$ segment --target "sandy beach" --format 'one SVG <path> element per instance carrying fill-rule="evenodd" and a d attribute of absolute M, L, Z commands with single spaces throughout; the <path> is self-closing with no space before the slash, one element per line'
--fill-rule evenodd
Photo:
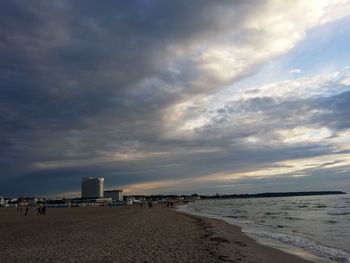
<path fill-rule="evenodd" d="M 48 209 L 46 216 L 37 216 L 35 211 L 31 211 L 27 217 L 13 209 L 0 209 L 0 262 L 19 262 L 23 263 L 36 262 L 239 262 L 300 263 L 308 261 L 272 248 L 266 247 L 257 243 L 252 239 L 242 234 L 240 228 L 226 223 L 222 221 L 191 216 L 169 208 L 156 206 L 151 209 L 135 207 L 114 207 Z"/>

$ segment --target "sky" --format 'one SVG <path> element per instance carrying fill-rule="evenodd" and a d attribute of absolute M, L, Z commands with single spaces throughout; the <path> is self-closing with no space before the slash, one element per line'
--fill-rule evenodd
<path fill-rule="evenodd" d="M 79 0 L 75 1 L 13 0 L 0 2 L 0 196 L 79 196 L 82 176 L 105 177 L 105 189 L 123 189 L 126 194 L 231 194 L 269 192 L 335 190 L 350 191 L 350 4 L 350 0 L 299 0 L 289 1 L 267 0 L 217 0 L 165 0 L 105 1 Z"/>

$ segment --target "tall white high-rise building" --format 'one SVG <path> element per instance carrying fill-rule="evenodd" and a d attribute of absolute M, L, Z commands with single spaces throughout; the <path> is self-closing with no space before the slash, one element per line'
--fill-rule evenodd
<path fill-rule="evenodd" d="M 103 198 L 104 190 L 104 178 L 86 177 L 82 179 L 81 197 L 84 198 Z"/>

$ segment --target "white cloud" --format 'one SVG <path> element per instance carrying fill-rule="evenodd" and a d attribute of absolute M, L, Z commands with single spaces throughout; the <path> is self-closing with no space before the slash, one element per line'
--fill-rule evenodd
<path fill-rule="evenodd" d="M 249 127 L 264 126 L 269 124 L 276 125 L 264 111 L 262 107 L 266 108 L 269 103 L 268 100 L 281 103 L 284 101 L 298 101 L 307 99 L 331 97 L 344 92 L 350 90 L 350 86 L 347 86 L 345 82 L 349 77 L 350 71 L 342 71 L 291 80 L 280 81 L 259 87 L 251 87 L 250 89 L 233 92 L 226 96 L 220 95 L 220 101 L 214 96 L 203 97 L 196 102 L 190 101 L 170 107 L 164 116 L 164 135 L 169 137 L 192 138 L 199 135 L 197 132 L 201 129 L 210 126 L 214 124 L 216 129 L 224 133 L 229 132 L 233 127 L 236 132 Z M 329 113 L 327 109 L 301 109 L 295 109 L 297 115 L 291 112 L 288 120 L 284 121 L 297 125 L 310 119 L 314 116 Z M 313 127 L 302 129 L 294 126 L 295 130 L 285 131 L 295 135 L 289 139 L 289 142 L 296 142 L 307 138 L 311 141 L 316 139 L 316 132 L 311 135 Z M 246 138 L 247 142 L 252 143 L 259 139 L 260 143 L 264 143 L 264 139 L 255 136 Z M 311 133 L 302 139 L 302 136 L 297 136 L 298 130 L 302 133 L 306 132 L 308 128 Z M 249 100 L 257 100 L 256 102 L 250 105 Z M 326 134 L 326 130 L 320 130 L 323 132 L 319 136 Z M 261 107 L 256 103 L 262 103 Z M 220 123 L 220 119 L 226 120 Z"/>
<path fill-rule="evenodd" d="M 350 14 L 350 1 L 306 1 L 302 0 L 290 2 L 269 0 L 260 5 L 258 9 L 250 12 L 238 24 L 230 16 L 230 12 L 222 11 L 220 29 L 210 37 L 204 38 L 200 37 L 193 39 L 184 46 L 180 43 L 172 45 L 171 49 L 174 56 L 170 59 L 172 68 L 176 68 L 176 76 L 182 79 L 188 72 L 192 73 L 189 79 L 180 82 L 185 92 L 191 91 L 193 96 L 186 96 L 176 105 L 171 105 L 165 113 L 166 126 L 176 126 L 182 136 L 193 133 L 194 129 L 200 128 L 208 124 L 208 118 L 206 109 L 219 102 L 209 97 L 252 72 L 260 65 L 288 51 L 304 38 L 308 30 L 343 17 Z M 228 96 L 220 95 L 226 100 L 238 100 L 264 96 L 277 97 L 296 97 L 301 98 L 331 94 L 338 92 L 337 88 L 323 85 L 327 82 L 337 81 L 338 75 L 332 74 L 294 80 L 288 80 L 257 88 L 259 92 L 247 94 L 242 91 L 237 91 L 234 86 L 231 92 L 227 92 Z M 197 116 L 188 116 L 186 112 L 192 110 L 191 105 L 196 102 L 206 100 L 207 104 L 200 102 L 204 110 Z M 301 74 L 301 69 L 291 69 L 290 74 Z M 169 133 L 169 127 L 165 127 L 165 133 Z M 179 133 L 170 133 L 170 137 Z M 181 115 L 178 111 L 181 106 Z M 186 59 L 189 63 L 183 63 Z"/>
<path fill-rule="evenodd" d="M 279 135 L 279 137 L 280 141 L 284 143 L 296 144 L 297 143 L 311 143 L 320 142 L 325 140 L 332 136 L 332 132 L 326 127 L 306 127 L 302 126 L 300 127 L 296 127 L 292 129 L 279 130 L 275 133 Z"/>
<path fill-rule="evenodd" d="M 289 74 L 300 74 L 301 73 L 301 69 L 291 69 L 289 72 Z"/>
<path fill-rule="evenodd" d="M 247 99 L 261 97 L 266 97 L 279 98 L 281 99 L 286 98 L 290 99 L 295 98 L 307 98 L 321 96 L 330 96 L 338 94 L 343 92 L 348 89 L 348 80 L 350 75 L 350 71 L 345 71 L 341 72 L 333 72 L 309 77 L 305 77 L 297 79 L 291 80 L 286 80 L 278 82 L 265 85 L 261 87 L 256 87 L 238 92 L 234 96 L 234 98 L 239 99 Z"/>

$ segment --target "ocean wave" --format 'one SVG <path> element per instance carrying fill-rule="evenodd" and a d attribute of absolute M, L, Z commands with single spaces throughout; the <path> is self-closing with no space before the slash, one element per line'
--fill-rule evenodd
<path fill-rule="evenodd" d="M 288 216 L 286 217 L 285 218 L 285 219 L 292 220 L 304 220 L 302 218 L 292 217 Z"/>
<path fill-rule="evenodd" d="M 333 207 L 337 209 L 341 209 L 345 208 L 349 209 L 350 207 L 349 205 L 341 205 L 339 206 L 335 206 Z"/>
<path fill-rule="evenodd" d="M 266 212 L 263 214 L 268 215 L 288 215 L 288 212 Z"/>
<path fill-rule="evenodd" d="M 292 210 L 294 211 L 298 210 L 298 207 L 292 206 L 284 206 L 280 209 L 283 210 Z"/>
<path fill-rule="evenodd" d="M 226 215 L 225 217 L 236 219 L 247 219 L 247 216 L 240 216 Z"/>
<path fill-rule="evenodd" d="M 327 206 L 325 205 L 318 205 L 314 206 L 314 208 L 327 208 Z"/>
<path fill-rule="evenodd" d="M 334 248 L 324 246 L 317 244 L 312 241 L 305 238 L 289 235 L 279 233 L 261 232 L 250 233 L 258 237 L 265 238 L 275 240 L 280 242 L 304 249 L 314 255 L 332 260 L 343 263 L 350 263 L 350 254 L 344 251 Z"/>
<path fill-rule="evenodd" d="M 242 210 L 236 209 L 238 210 L 231 210 L 232 213 L 238 214 L 242 213 L 240 214 L 245 214 L 248 212 L 246 210 Z"/>
<path fill-rule="evenodd" d="M 334 224 L 339 222 L 332 220 L 331 220 L 326 220 L 325 223 L 330 224 Z"/>
<path fill-rule="evenodd" d="M 350 211 L 346 211 L 348 212 L 329 212 L 326 214 L 331 215 L 337 216 L 346 215 L 350 215 Z"/>

